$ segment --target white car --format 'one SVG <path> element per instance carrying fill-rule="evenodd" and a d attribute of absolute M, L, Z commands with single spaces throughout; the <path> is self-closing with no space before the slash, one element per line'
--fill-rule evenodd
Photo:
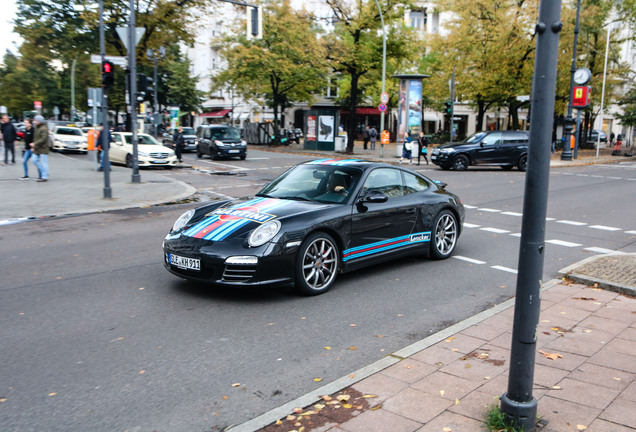
<path fill-rule="evenodd" d="M 68 126 L 56 126 L 53 132 L 53 138 L 50 142 L 51 149 L 57 151 L 77 151 L 87 153 L 87 139 L 80 128 Z"/>
<path fill-rule="evenodd" d="M 177 158 L 174 151 L 162 145 L 153 136 L 142 133 L 137 134 L 138 140 L 138 167 L 161 166 L 171 168 L 177 164 Z M 133 156 L 132 133 L 126 132 L 115 132 L 111 134 L 113 141 L 110 145 L 109 150 L 109 160 L 113 163 L 117 163 L 124 164 L 128 167 L 133 168 Z"/>

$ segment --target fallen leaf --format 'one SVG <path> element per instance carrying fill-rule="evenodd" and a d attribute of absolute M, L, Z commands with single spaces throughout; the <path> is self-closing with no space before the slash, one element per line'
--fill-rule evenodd
<path fill-rule="evenodd" d="M 356 324 L 352 324 L 354 323 L 350 324 L 350 327 L 356 327 Z"/>
<path fill-rule="evenodd" d="M 563 358 L 563 356 L 561 354 L 557 353 L 550 353 L 539 350 L 539 354 L 540 352 L 543 356 L 552 360 L 556 360 L 559 358 Z"/>
<path fill-rule="evenodd" d="M 377 398 L 378 396 L 379 395 L 371 394 L 366 394 L 361 397 L 366 398 Z"/>
<path fill-rule="evenodd" d="M 374 406 L 369 409 L 370 411 L 374 411 L 379 409 L 382 408 L 382 405 L 380 404 Z"/>
<path fill-rule="evenodd" d="M 621 381 L 621 378 L 615 377 L 611 378 L 616 381 Z"/>
<path fill-rule="evenodd" d="M 398 317 L 402 317 L 404 315 L 402 314 L 397 314 Z"/>
<path fill-rule="evenodd" d="M 453 340 L 457 338 L 454 336 L 453 336 L 448 338 L 444 341 L 447 343 L 451 342 Z"/>
<path fill-rule="evenodd" d="M 331 401 L 333 398 L 331 396 L 327 395 L 323 395 L 322 397 L 321 395 L 321 399 L 325 401 Z"/>
<path fill-rule="evenodd" d="M 442 362 L 436 362 L 435 365 L 439 366 L 443 366 L 445 364 Z"/>
<path fill-rule="evenodd" d="M 352 379 L 355 378 L 355 374 L 350 374 L 349 377 L 350 378 Z"/>
<path fill-rule="evenodd" d="M 358 348 L 354 346 L 352 346 L 348 348 L 350 349 L 348 350 L 355 350 Z"/>
<path fill-rule="evenodd" d="M 323 410 L 321 409 L 325 408 L 325 405 L 324 404 L 315 404 L 314 407 L 316 410 Z"/>
<path fill-rule="evenodd" d="M 145 374 L 145 370 L 141 370 L 140 372 L 139 370 L 139 374 Z"/>
<path fill-rule="evenodd" d="M 466 364 L 465 367 L 467 369 L 472 367 L 471 364 Z"/>
<path fill-rule="evenodd" d="M 456 348 L 452 348 L 451 351 L 454 352 L 458 352 L 458 349 Z"/>
<path fill-rule="evenodd" d="M 443 427 L 442 430 L 444 432 L 452 432 L 452 429 L 449 427 Z"/>
<path fill-rule="evenodd" d="M 227 396 L 222 396 L 222 399 L 226 400 L 230 398 Z"/>
<path fill-rule="evenodd" d="M 307 318 L 305 317 L 301 317 L 302 320 L 305 320 Z"/>
<path fill-rule="evenodd" d="M 350 399 L 350 395 L 342 394 L 337 396 L 337 400 L 341 402 L 345 402 L 349 400 Z"/>
<path fill-rule="evenodd" d="M 556 390 L 560 390 L 562 388 L 559 386 L 555 386 L 557 385 L 551 387 L 551 388 Z"/>
<path fill-rule="evenodd" d="M 54 396 L 58 394 L 56 392 L 52 392 L 47 395 L 49 396 Z"/>
<path fill-rule="evenodd" d="M 593 330 L 585 329 L 582 331 L 585 333 L 591 333 L 592 331 Z"/>
<path fill-rule="evenodd" d="M 580 424 L 576 426 L 577 430 L 582 431 L 587 429 L 587 426 L 581 425 Z"/>
<path fill-rule="evenodd" d="M 7 398 L 1 397 L 0 398 L 0 403 L 7 401 Z"/>
<path fill-rule="evenodd" d="M 296 416 L 292 415 L 288 415 L 286 418 L 286 420 L 291 421 L 295 420 L 296 418 Z"/>
<path fill-rule="evenodd" d="M 331 347 L 329 346 L 325 346 L 324 349 L 327 350 L 331 350 Z"/>
<path fill-rule="evenodd" d="M 317 377 L 313 379 L 314 382 L 318 382 L 322 381 L 322 378 L 319 378 Z"/>
<path fill-rule="evenodd" d="M 445 390 L 440 390 L 440 395 L 443 396 L 444 396 L 445 392 Z"/>
<path fill-rule="evenodd" d="M 282 423 L 282 420 L 278 419 L 275 423 L 275 425 L 279 426 L 282 425 L 283 421 Z"/>
<path fill-rule="evenodd" d="M 385 336 L 381 334 L 378 334 L 377 336 L 378 338 L 382 338 Z"/>
<path fill-rule="evenodd" d="M 233 382 L 232 387 L 240 387 L 241 384 L 239 383 L 234 383 Z"/>
<path fill-rule="evenodd" d="M 296 408 L 294 408 L 293 411 L 297 414 L 302 413 L 303 411 L 303 409 L 298 407 Z"/>
<path fill-rule="evenodd" d="M 484 378 L 485 380 L 489 380 L 492 378 L 489 376 L 485 376 Z"/>
<path fill-rule="evenodd" d="M 459 406 L 460 404 L 459 398 L 458 400 L 456 397 L 455 401 L 455 405 Z"/>
<path fill-rule="evenodd" d="M 352 408 L 352 405 L 350 404 L 343 404 L 343 406 L 342 404 L 343 408 L 350 409 Z"/>

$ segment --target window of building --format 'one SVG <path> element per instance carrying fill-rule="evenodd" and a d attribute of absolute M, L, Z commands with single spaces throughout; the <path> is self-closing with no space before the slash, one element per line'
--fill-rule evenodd
<path fill-rule="evenodd" d="M 330 77 L 328 83 L 325 93 L 326 98 L 336 98 L 338 95 L 338 81 L 337 77 Z"/>
<path fill-rule="evenodd" d="M 410 25 L 412 28 L 419 29 L 425 29 L 426 27 L 426 14 L 424 11 L 420 10 L 414 10 L 410 11 Z"/>

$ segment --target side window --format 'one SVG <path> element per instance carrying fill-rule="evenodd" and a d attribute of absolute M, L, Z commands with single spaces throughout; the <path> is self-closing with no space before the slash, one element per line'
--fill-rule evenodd
<path fill-rule="evenodd" d="M 426 190 L 430 187 L 429 183 L 423 178 L 412 174 L 404 172 L 404 195 L 419 192 Z"/>
<path fill-rule="evenodd" d="M 485 146 L 493 146 L 501 143 L 502 135 L 500 132 L 496 132 L 498 133 L 493 133 L 488 135 L 482 140 L 482 144 Z"/>
<path fill-rule="evenodd" d="M 120 144 L 122 144 L 122 140 L 121 135 L 120 136 L 119 134 L 114 136 L 114 142 Z"/>
<path fill-rule="evenodd" d="M 403 195 L 401 171 L 393 168 L 379 168 L 372 171 L 366 179 L 362 190 L 365 192 L 376 190 L 385 193 L 389 198 Z"/>
<path fill-rule="evenodd" d="M 505 144 L 509 145 L 513 145 L 522 144 L 522 143 L 527 142 L 527 137 L 525 134 L 516 132 L 512 132 L 504 136 L 505 141 Z"/>

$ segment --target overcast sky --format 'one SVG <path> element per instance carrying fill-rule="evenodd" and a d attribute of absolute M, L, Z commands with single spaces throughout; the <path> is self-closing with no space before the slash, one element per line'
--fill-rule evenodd
<path fill-rule="evenodd" d="M 13 53 L 17 53 L 17 50 L 13 44 L 19 40 L 17 35 L 12 32 L 13 26 L 12 22 L 15 18 L 17 6 L 14 0 L 1 0 L 2 8 L 2 13 L 0 16 L 0 61 L 4 56 L 6 49 L 10 49 Z"/>

